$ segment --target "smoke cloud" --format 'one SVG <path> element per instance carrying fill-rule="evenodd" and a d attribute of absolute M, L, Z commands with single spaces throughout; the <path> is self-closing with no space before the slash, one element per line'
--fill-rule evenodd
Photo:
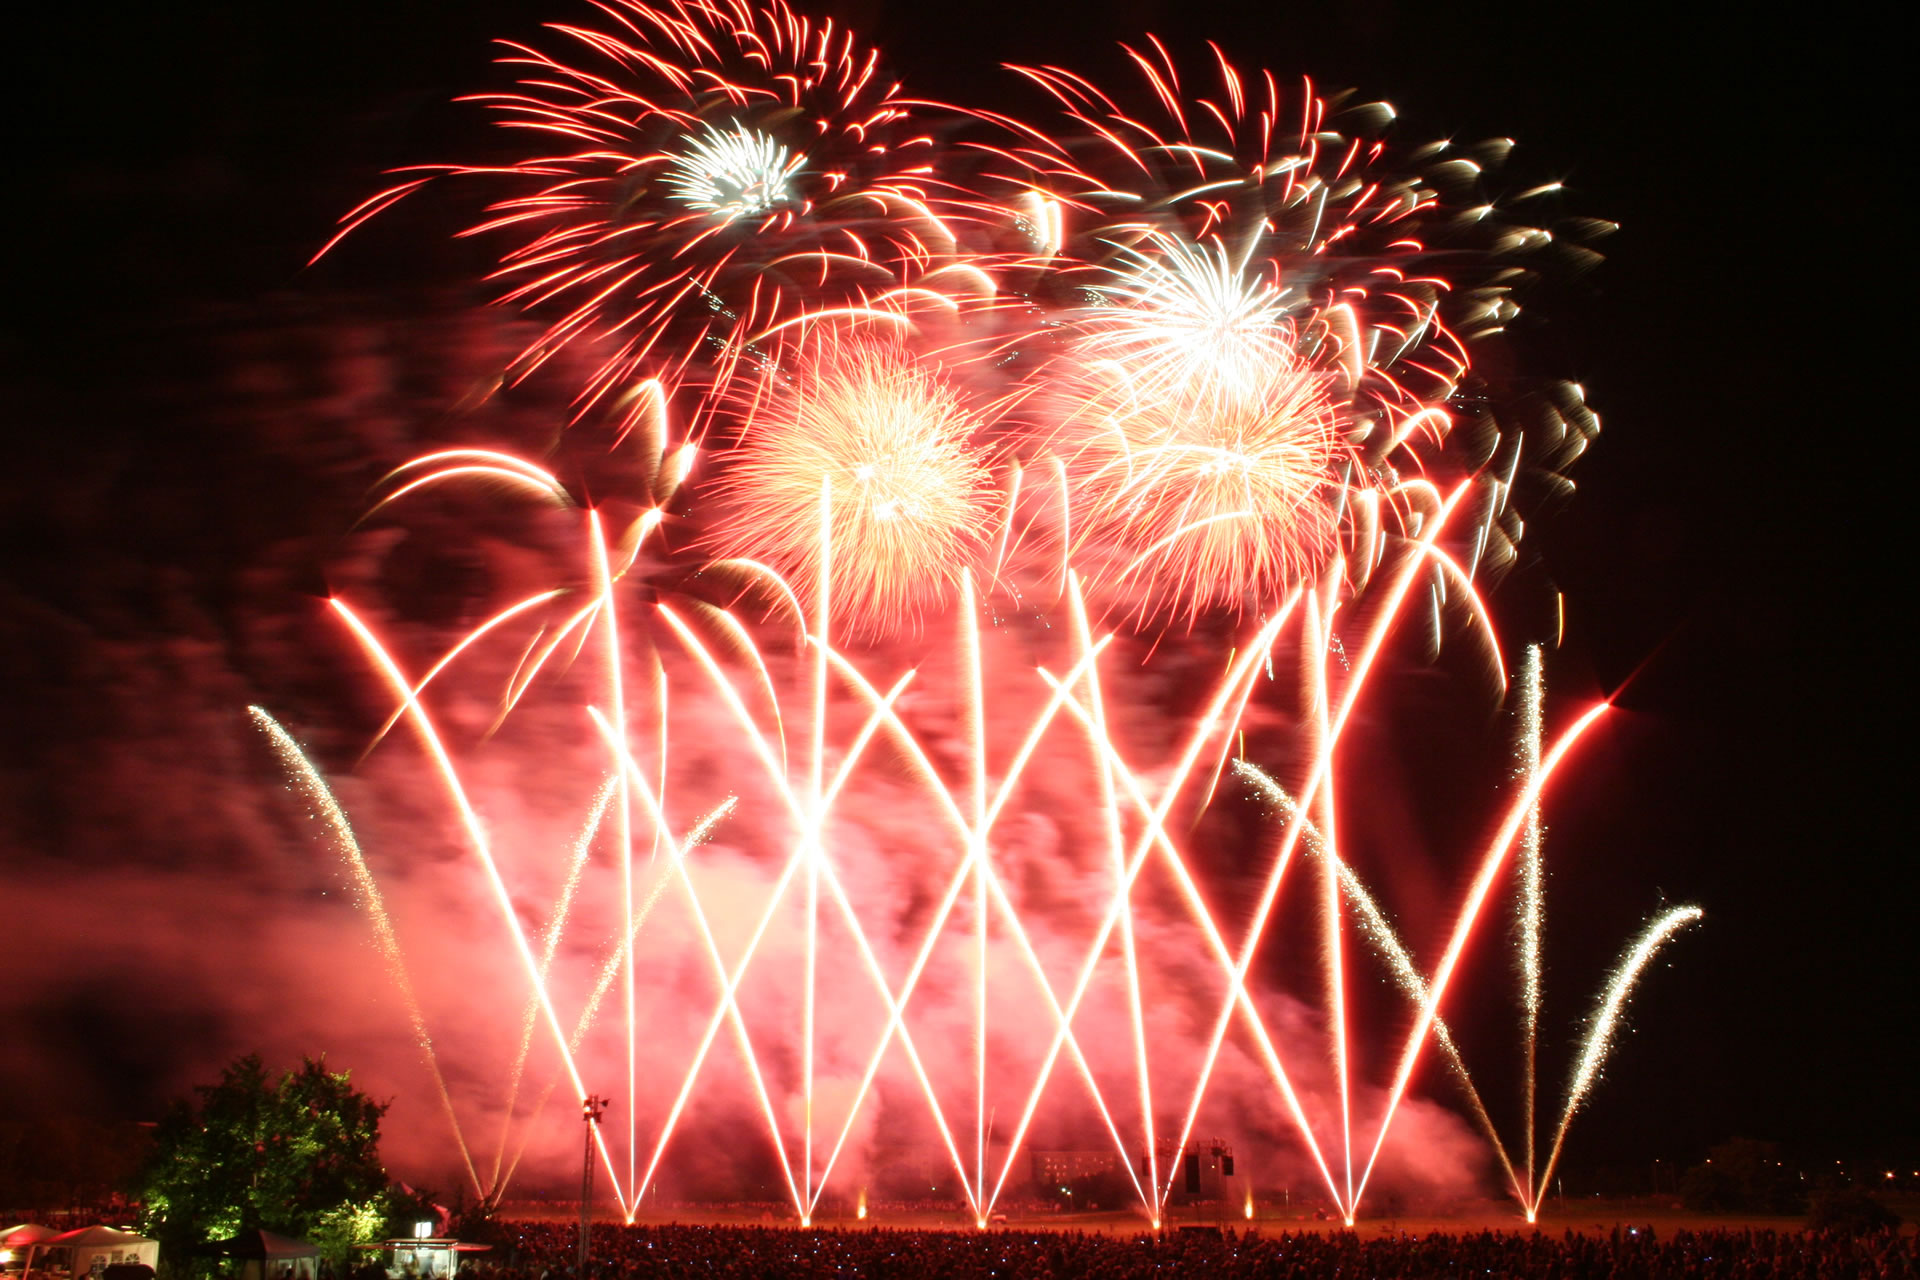
<path fill-rule="evenodd" d="M 405 724 L 360 757 L 394 704 L 319 597 L 331 589 L 368 617 L 416 675 L 482 617 L 532 589 L 587 586 L 578 514 L 544 513 L 497 494 L 433 497 L 356 528 L 372 480 L 431 446 L 497 443 L 537 454 L 554 445 L 565 410 L 537 390 L 502 390 L 495 373 L 526 336 L 497 313 L 434 301 L 399 320 L 323 308 L 267 328 L 208 320 L 214 368 L 157 407 L 156 422 L 63 457 L 34 486 L 8 482 L 44 540 L 5 581 L 1 629 L 21 711 L 5 734 L 0 1009 L 10 1027 L 0 1073 L 12 1097 L 145 1119 L 235 1055 L 257 1049 L 276 1062 L 318 1052 L 391 1106 L 383 1149 L 396 1173 L 450 1190 L 469 1179 L 422 1047 L 336 841 L 246 713 L 260 703 L 309 748 L 352 823 L 400 942 L 458 1129 L 483 1184 L 518 1161 L 515 1188 L 564 1191 L 577 1176 L 579 1123 L 550 1032 L 536 1024 L 523 1078 L 512 1087 L 531 988 L 510 931 L 540 945 L 610 760 L 585 706 L 602 704 L 602 644 L 566 649 L 503 723 L 500 701 L 535 628 L 504 628 L 438 681 L 427 702 L 457 759 L 510 893 L 505 918 L 438 776 Z M 655 771 L 656 651 L 667 691 L 666 825 L 678 837 L 730 799 L 735 806 L 687 856 L 687 876 L 727 967 L 767 920 L 737 999 L 774 1120 L 796 1165 L 804 1116 L 805 874 L 767 914 L 798 831 L 715 684 L 649 616 L 643 563 L 622 598 L 632 736 L 642 770 Z M 993 907 L 987 932 L 990 1181 L 1052 1043 L 1055 1025 L 1027 946 L 1057 999 L 1066 1000 L 1114 891 L 1113 855 L 1085 732 L 1063 715 L 1041 742 L 994 830 L 990 854 L 1014 911 Z M 579 1041 L 582 1078 L 615 1102 L 606 1127 L 621 1180 L 642 1170 L 718 1004 L 719 983 L 688 898 L 635 801 L 634 1106 L 629 1103 L 625 981 L 615 978 Z M 966 854 L 907 754 L 883 732 L 854 771 L 826 829 L 826 855 L 885 983 L 899 989 Z M 1157 853 L 1132 894 L 1156 1131 L 1176 1135 L 1227 989 L 1220 967 Z M 772 1136 L 738 1035 L 720 1027 L 663 1165 L 664 1193 L 786 1199 Z M 888 1018 L 861 947 L 829 887 L 820 896 L 813 1102 L 816 1174 L 838 1136 Z M 904 1023 L 970 1174 L 975 1144 L 977 911 L 970 876 L 929 957 Z M 1102 663 L 1112 737 L 1154 794 L 1230 642 L 1191 632 L 1159 647 L 1121 640 Z M 1233 1142 L 1258 1184 L 1311 1193 L 1321 1182 L 1252 1040 L 1236 1017 L 1197 1114 L 1195 1138 Z M 1281 917 L 1256 969 L 1256 1000 L 1323 1149 L 1339 1149 L 1339 1104 L 1303 918 Z M 934 615 L 904 640 L 854 653 L 878 687 L 917 670 L 898 708 L 964 812 L 971 805 L 954 619 Z M 996 785 L 1049 694 L 1035 667 L 1069 668 L 1063 614 L 1009 606 L 984 634 L 989 785 Z M 551 969 L 553 1003 L 570 1034 L 628 930 L 613 816 L 594 835 Z M 1129 989 L 1116 932 L 1101 957 L 1073 1031 L 1113 1121 L 1137 1159 L 1142 1123 Z M 944 1147 L 913 1063 L 896 1040 L 849 1132 L 833 1185 L 848 1195 L 906 1151 Z M 1446 1107 L 1415 1098 L 1397 1116 L 1375 1183 L 1425 1197 L 1472 1193 L 1484 1172 L 1485 1148 Z M 1241 944 L 1274 833 L 1231 813 L 1183 838 L 1229 948 Z M 1072 1053 L 1061 1054 L 1025 1139 L 1027 1149 L 1103 1149 L 1113 1144 Z M 810 658 L 772 623 L 759 633 L 783 709 L 788 776 L 806 791 Z M 1372 1062 L 1354 1099 L 1356 1150 L 1369 1146 L 1403 1019 L 1365 1031 Z M 832 776 L 865 712 L 836 681 L 824 769 Z M 746 666 L 728 664 L 770 742 L 775 724 Z M 61 570 L 86 555 L 106 566 L 79 581 Z"/>

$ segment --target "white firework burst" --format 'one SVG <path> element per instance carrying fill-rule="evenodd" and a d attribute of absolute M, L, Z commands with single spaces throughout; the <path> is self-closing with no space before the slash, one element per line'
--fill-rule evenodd
<path fill-rule="evenodd" d="M 686 151 L 672 159 L 664 181 L 676 198 L 696 210 L 717 216 L 726 221 L 763 214 L 792 201 L 789 180 L 804 162 L 804 155 L 793 155 L 788 148 L 769 135 L 741 124 L 726 129 L 709 124 L 702 134 L 690 140 Z"/>

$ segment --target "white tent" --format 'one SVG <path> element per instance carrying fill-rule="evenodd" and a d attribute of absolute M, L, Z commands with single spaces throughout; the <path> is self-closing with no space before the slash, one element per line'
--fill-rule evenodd
<path fill-rule="evenodd" d="M 71 1250 L 69 1273 L 76 1277 L 87 1274 L 93 1269 L 97 1258 L 103 1266 L 122 1262 L 139 1263 L 158 1268 L 159 1242 L 134 1233 L 121 1231 L 105 1226 L 94 1226 L 64 1233 L 45 1240 L 38 1246 L 43 1250 Z"/>

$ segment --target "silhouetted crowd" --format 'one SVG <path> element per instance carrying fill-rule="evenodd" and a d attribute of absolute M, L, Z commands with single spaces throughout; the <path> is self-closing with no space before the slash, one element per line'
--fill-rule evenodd
<path fill-rule="evenodd" d="M 1315 1280 L 1322 1277 L 1568 1280 L 1819 1280 L 1920 1278 L 1920 1250 L 1914 1237 L 1888 1233 L 1856 1238 L 1765 1230 L 1674 1231 L 1662 1237 L 1650 1229 L 1616 1229 L 1611 1235 L 1480 1233 L 1388 1236 L 1368 1239 L 1349 1234 L 1171 1231 L 1158 1237 L 1004 1230 L 986 1231 L 677 1226 L 595 1228 L 588 1280 L 627 1280 L 631 1277 L 919 1278 L 1083 1277 L 1112 1280 L 1180 1275 Z M 578 1236 L 570 1225 L 506 1224 L 507 1241 L 475 1269 L 475 1280 L 573 1280 Z"/>

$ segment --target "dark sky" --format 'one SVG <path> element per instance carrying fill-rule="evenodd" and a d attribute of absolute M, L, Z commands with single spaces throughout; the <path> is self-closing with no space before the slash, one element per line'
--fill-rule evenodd
<path fill-rule="evenodd" d="M 1899 360 L 1882 360 L 1878 311 L 1892 302 L 1905 227 L 1892 202 L 1900 164 L 1863 50 L 1893 39 L 1858 14 L 1821 8 L 1817 32 L 1750 13 L 1721 23 L 1593 5 L 1266 4 L 854 2 L 826 6 L 874 37 L 917 92 L 994 104 L 1017 93 L 999 60 L 1056 61 L 1110 73 L 1112 43 L 1153 29 L 1180 46 L 1213 37 L 1237 59 L 1394 101 L 1408 136 L 1518 137 L 1517 173 L 1568 182 L 1574 209 L 1622 223 L 1598 272 L 1555 291 L 1523 344 L 1542 372 L 1581 380 L 1607 429 L 1574 471 L 1579 496 L 1529 528 L 1538 568 L 1511 592 L 1566 592 L 1570 640 L 1554 671 L 1564 694 L 1624 692 L 1618 720 L 1554 815 L 1556 979 L 1570 1019 L 1633 923 L 1663 902 L 1699 902 L 1709 915 L 1635 1001 L 1631 1035 L 1574 1144 L 1575 1165 L 1697 1157 L 1706 1144 L 1736 1134 L 1782 1139 L 1805 1159 L 1920 1154 L 1907 1042 L 1915 1022 L 1907 768 L 1899 528 L 1908 501 L 1895 487 L 1908 393 Z M 467 298 L 474 260 L 445 245 L 426 214 L 395 217 L 359 258 L 305 273 L 299 265 L 385 166 L 455 156 L 484 130 L 479 111 L 446 100 L 489 82 L 487 42 L 585 6 L 348 1 L 334 5 L 47 6 L 15 53 L 9 299 L 0 317 L 8 441 L 0 644 L 11 711 L 0 731 L 5 859 L 80 895 L 142 860 L 121 838 L 56 809 L 92 804 L 80 786 L 47 786 L 50 771 L 85 771 L 127 721 L 104 704 L 102 675 L 183 630 L 234 653 L 237 701 L 253 695 L 261 643 L 229 616 L 278 592 L 319 591 L 328 531 L 344 528 L 374 464 L 309 442 L 290 454 L 240 436 L 236 365 L 255 336 L 438 289 Z M 73 1064 L 63 1104 L 143 1108 L 196 1029 L 55 978 L 31 1020 L 35 1054 Z M 324 702 L 332 653 L 283 678 L 283 694 Z M 44 1072 L 24 1071 L 8 1105 L 31 1105 Z M 71 910 L 6 898 L 6 912 Z M 249 596 L 267 562 L 278 585 Z"/>

